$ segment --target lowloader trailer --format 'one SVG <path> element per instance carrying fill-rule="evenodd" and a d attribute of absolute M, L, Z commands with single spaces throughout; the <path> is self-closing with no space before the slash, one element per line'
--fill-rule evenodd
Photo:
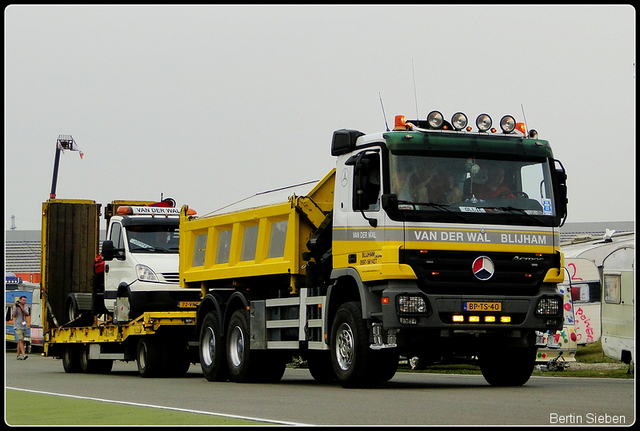
<path fill-rule="evenodd" d="M 556 287 L 564 278 L 558 229 L 567 217 L 566 173 L 547 142 L 510 116 L 504 116 L 497 132 L 488 114 L 479 115 L 474 132 L 463 113 L 456 113 L 449 122 L 436 110 L 424 120 L 409 121 L 397 115 L 393 131 L 367 135 L 352 129 L 335 130 L 330 153 L 337 157 L 336 168 L 304 192 L 289 192 L 288 198 L 253 204 L 254 199 L 242 200 L 243 209 L 233 205 L 208 215 L 191 216 L 187 205 L 182 207 L 180 225 L 180 283 L 183 288 L 202 292 L 196 326 L 200 364 L 205 377 L 211 381 L 231 379 L 236 382 L 279 381 L 290 358 L 296 354 L 306 359 L 312 376 L 319 381 L 337 381 L 344 387 L 370 386 L 394 377 L 400 357 L 419 358 L 422 364 L 465 362 L 478 364 L 488 384 L 500 386 L 521 386 L 529 380 L 536 358 L 536 332 L 554 332 L 563 326 L 563 299 Z"/>
<path fill-rule="evenodd" d="M 195 323 L 199 292 L 187 292 L 178 285 L 178 234 L 179 212 L 172 199 L 160 201 L 114 201 L 106 205 L 104 216 L 107 226 L 107 238 L 100 247 L 99 228 L 100 204 L 90 200 L 65 200 L 51 198 L 43 204 L 42 248 L 42 284 L 44 340 L 44 355 L 61 358 L 66 372 L 110 372 L 114 360 L 137 361 L 140 374 L 144 376 L 184 374 L 197 358 Z"/>

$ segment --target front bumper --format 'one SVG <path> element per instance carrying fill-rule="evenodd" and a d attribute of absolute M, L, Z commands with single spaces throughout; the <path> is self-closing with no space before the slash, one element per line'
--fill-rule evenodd
<path fill-rule="evenodd" d="M 390 284 L 382 293 L 383 329 L 414 329 L 460 331 L 477 331 L 496 332 L 517 330 L 522 331 L 553 331 L 561 329 L 563 324 L 562 295 L 558 294 L 554 284 L 543 284 L 538 294 L 525 296 L 508 295 L 485 295 L 479 294 L 467 295 L 427 294 L 411 283 Z"/>

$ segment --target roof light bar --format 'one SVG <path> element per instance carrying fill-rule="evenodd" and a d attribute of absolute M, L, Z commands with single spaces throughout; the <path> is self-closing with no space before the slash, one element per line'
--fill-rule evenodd
<path fill-rule="evenodd" d="M 490 130 L 492 125 L 492 121 L 491 117 L 487 114 L 481 114 L 477 117 L 476 121 L 476 125 L 479 131 L 484 132 Z"/>
<path fill-rule="evenodd" d="M 468 123 L 468 121 L 467 117 L 464 113 L 460 112 L 453 114 L 451 122 L 452 126 L 455 130 L 462 130 L 466 128 Z"/>
<path fill-rule="evenodd" d="M 516 126 L 516 122 L 513 116 L 509 115 L 505 115 L 500 121 L 500 126 L 504 133 L 510 133 L 514 131 Z"/>
<path fill-rule="evenodd" d="M 442 114 L 438 111 L 433 111 L 429 113 L 427 117 L 427 121 L 432 128 L 437 129 L 441 128 L 443 126 L 444 122 L 444 118 Z"/>
<path fill-rule="evenodd" d="M 404 115 L 396 115 L 395 118 L 394 130 L 396 131 L 401 130 L 406 130 L 407 126 L 406 125 L 406 119 Z"/>

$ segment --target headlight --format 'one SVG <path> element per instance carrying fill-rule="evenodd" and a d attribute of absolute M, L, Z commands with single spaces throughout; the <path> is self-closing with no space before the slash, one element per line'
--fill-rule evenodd
<path fill-rule="evenodd" d="M 423 297 L 419 296 L 401 295 L 397 297 L 397 311 L 400 313 L 425 314 L 429 312 L 426 301 Z"/>
<path fill-rule="evenodd" d="M 516 123 L 514 117 L 513 117 L 509 115 L 505 115 L 501 120 L 500 122 L 500 126 L 504 133 L 511 133 L 515 129 Z"/>
<path fill-rule="evenodd" d="M 487 114 L 481 114 L 477 117 L 476 121 L 476 125 L 481 132 L 484 132 L 490 129 L 492 125 L 492 121 L 491 117 Z"/>
<path fill-rule="evenodd" d="M 437 129 L 441 128 L 444 122 L 444 118 L 442 114 L 438 111 L 433 111 L 428 114 L 427 119 L 427 120 L 431 128 Z"/>
<path fill-rule="evenodd" d="M 459 112 L 455 114 L 454 114 L 451 121 L 452 127 L 456 130 L 462 130 L 466 127 L 468 123 L 468 119 L 464 113 Z"/>
<path fill-rule="evenodd" d="M 540 299 L 536 308 L 536 315 L 540 317 L 557 316 L 560 314 L 561 308 L 561 302 L 559 298 L 544 297 Z"/>
<path fill-rule="evenodd" d="M 136 267 L 136 272 L 138 280 L 145 281 L 155 282 L 159 282 L 158 277 L 152 269 L 145 265 L 138 264 Z"/>

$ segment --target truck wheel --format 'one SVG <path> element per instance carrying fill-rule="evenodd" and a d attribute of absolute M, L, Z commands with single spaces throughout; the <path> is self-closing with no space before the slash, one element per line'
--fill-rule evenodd
<path fill-rule="evenodd" d="M 162 368 L 162 358 L 160 354 L 161 352 L 156 342 L 149 338 L 144 338 L 144 337 L 139 340 L 137 347 L 137 365 L 139 374 L 143 377 L 154 377 L 158 375 Z"/>
<path fill-rule="evenodd" d="M 335 381 L 336 377 L 333 369 L 330 355 L 328 351 L 310 351 L 307 356 L 307 364 L 312 377 L 319 383 L 330 383 Z"/>
<path fill-rule="evenodd" d="M 522 386 L 528 381 L 533 371 L 535 364 L 536 348 L 515 348 L 497 356 L 506 359 L 496 360 L 496 356 L 489 356 L 489 352 L 479 355 L 479 365 L 484 378 L 492 386 Z"/>
<path fill-rule="evenodd" d="M 241 383 L 255 381 L 257 376 L 257 371 L 259 363 L 259 359 L 257 353 L 250 350 L 249 337 L 249 328 L 245 312 L 242 310 L 236 310 L 231 317 L 228 327 L 226 340 L 228 365 L 230 376 L 233 381 Z"/>
<path fill-rule="evenodd" d="M 344 304 L 338 309 L 332 326 L 330 347 L 332 364 L 335 375 L 339 383 L 346 388 L 362 386 L 372 383 L 369 378 L 368 370 L 370 369 L 371 355 L 368 345 L 369 340 L 366 322 L 362 317 L 361 306 L 358 302 L 349 302 Z"/>
<path fill-rule="evenodd" d="M 397 347 L 369 352 L 372 356 L 371 367 L 371 377 L 373 381 L 380 382 L 385 382 L 392 379 L 396 373 L 399 363 L 399 355 Z"/>
<path fill-rule="evenodd" d="M 113 364 L 112 360 L 89 359 L 89 345 L 83 347 L 80 351 L 80 357 L 79 361 L 80 365 L 80 370 L 84 373 L 103 373 L 105 374 L 110 372 L 112 368 Z"/>
<path fill-rule="evenodd" d="M 80 352 L 77 346 L 69 345 L 64 347 L 62 359 L 65 372 L 70 373 L 76 373 L 81 371 L 80 364 Z"/>
<path fill-rule="evenodd" d="M 200 333 L 199 342 L 199 351 L 201 368 L 205 378 L 209 381 L 224 381 L 228 380 L 229 374 L 222 334 L 216 314 L 210 311 L 204 318 Z"/>

